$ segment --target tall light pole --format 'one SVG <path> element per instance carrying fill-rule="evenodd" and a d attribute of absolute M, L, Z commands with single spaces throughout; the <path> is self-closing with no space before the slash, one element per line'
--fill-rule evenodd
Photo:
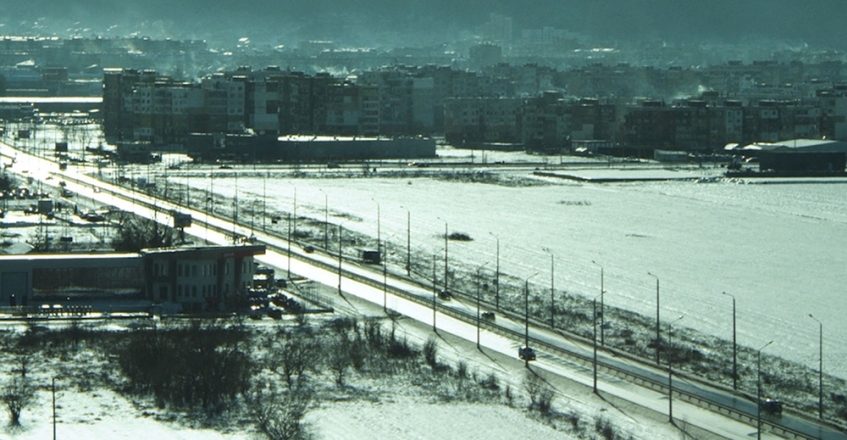
<path fill-rule="evenodd" d="M 555 261 L 553 252 L 548 248 L 543 248 L 544 251 L 550 254 L 551 262 L 550 297 L 551 295 L 550 314 L 550 325 L 551 329 L 555 329 L 555 301 L 554 296 L 555 292 L 554 285 L 555 265 Z"/>
<path fill-rule="evenodd" d="M 376 204 L 377 208 L 377 252 L 382 260 L 381 243 L 381 219 L 380 204 L 373 198 L 370 199 Z"/>
<path fill-rule="evenodd" d="M 761 440 L 761 428 L 762 427 L 761 410 L 761 352 L 767 347 L 773 343 L 773 340 L 772 340 L 757 350 L 757 416 L 757 440 Z"/>
<path fill-rule="evenodd" d="M 342 281 L 342 267 L 343 245 L 343 231 L 342 226 L 343 222 L 338 224 L 338 237 L 339 241 L 338 248 L 338 294 L 342 296 L 342 289 L 341 285 Z"/>
<path fill-rule="evenodd" d="M 324 233 L 324 250 L 328 252 L 328 195 L 321 189 L 318 190 L 325 195 L 325 212 Z"/>
<path fill-rule="evenodd" d="M 400 207 L 407 211 L 407 243 L 406 268 L 407 276 L 409 276 L 411 271 L 411 253 L 410 249 L 411 237 L 411 218 L 409 209 L 402 206 Z"/>
<path fill-rule="evenodd" d="M 604 287 L 604 267 L 592 259 L 592 263 L 600 267 L 600 292 L 599 296 L 601 301 L 600 318 L 601 318 L 600 333 L 601 345 L 605 346 L 604 332 L 605 328 L 605 320 L 604 297 L 605 290 Z"/>
<path fill-rule="evenodd" d="M 448 225 L 447 221 L 438 217 L 438 219 L 444 221 L 445 225 L 445 229 L 444 238 L 445 241 L 444 246 L 444 278 L 443 283 L 445 291 L 448 291 L 448 241 L 449 237 L 448 230 Z"/>
<path fill-rule="evenodd" d="M 263 203 L 262 224 L 263 232 L 267 232 L 266 227 L 266 216 L 267 212 L 266 203 L 266 186 L 267 178 L 270 172 L 266 172 L 263 179 L 263 197 L 262 199 Z"/>
<path fill-rule="evenodd" d="M 811 314 L 809 314 L 809 317 L 818 322 L 819 326 L 819 406 L 819 418 L 823 421 L 823 372 L 822 368 L 823 354 L 823 341 L 822 337 L 823 333 L 822 328 L 822 322 L 816 318 Z"/>
<path fill-rule="evenodd" d="M 477 348 L 480 349 L 480 328 L 481 324 L 480 315 L 480 290 L 481 270 L 489 263 L 487 262 L 480 266 L 476 270 L 476 298 L 477 314 L 476 318 L 477 322 Z"/>
<path fill-rule="evenodd" d="M 387 262 L 385 261 L 381 261 L 383 266 L 383 282 L 384 304 L 384 311 L 387 315 Z"/>
<path fill-rule="evenodd" d="M 668 324 L 668 336 L 669 340 L 668 347 L 668 360 L 667 358 L 668 366 L 669 400 L 669 422 L 673 424 L 673 394 L 672 371 L 672 330 L 673 332 L 672 324 L 684 318 L 684 316 L 679 316 L 678 318 Z"/>
<path fill-rule="evenodd" d="M 296 232 L 297 214 L 296 215 L 297 208 L 297 191 L 296 186 L 292 185 L 293 189 L 293 231 L 296 236 Z"/>
<path fill-rule="evenodd" d="M 490 232 L 488 233 L 495 238 L 496 242 L 496 262 L 495 285 L 495 306 L 498 312 L 500 311 L 499 304 L 499 290 L 500 285 L 499 281 L 500 269 L 500 244 L 499 237 Z"/>
<path fill-rule="evenodd" d="M 732 299 L 732 305 L 733 313 L 732 311 L 733 339 L 733 389 L 737 391 L 737 380 L 738 376 L 737 369 L 737 350 L 736 327 L 736 300 L 734 296 L 726 292 L 721 292 L 725 295 L 729 295 Z"/>
<path fill-rule="evenodd" d="M 290 211 L 287 216 L 287 253 L 288 275 L 287 277 L 289 281 L 291 278 L 291 243 L 292 239 L 291 235 L 292 231 L 291 224 L 291 218 L 292 216 Z"/>
<path fill-rule="evenodd" d="M 656 349 L 656 364 L 659 365 L 660 363 L 660 287 L 659 280 L 658 276 L 648 272 L 648 274 L 656 279 L 656 343 L 655 341 Z"/>
<path fill-rule="evenodd" d="M 57 418 L 56 411 L 56 389 L 55 385 L 56 377 L 53 377 L 51 381 L 52 401 L 52 410 L 53 432 L 53 440 L 57 440 L 56 423 Z"/>
<path fill-rule="evenodd" d="M 598 393 L 597 382 L 597 320 L 597 297 L 601 297 L 598 295 L 592 300 L 593 306 L 593 391 L 595 394 Z"/>
<path fill-rule="evenodd" d="M 540 272 L 536 272 L 525 280 L 525 330 L 525 342 L 524 347 L 529 347 L 529 312 L 528 304 L 529 290 L 528 283 L 530 279 L 537 275 Z M 529 367 L 529 360 L 527 356 L 525 356 L 525 367 Z"/>
<path fill-rule="evenodd" d="M 438 296 L 436 274 L 437 257 L 434 253 L 432 256 L 432 275 L 433 297 L 433 318 L 432 323 L 433 331 L 437 333 L 436 322 L 437 296 Z"/>

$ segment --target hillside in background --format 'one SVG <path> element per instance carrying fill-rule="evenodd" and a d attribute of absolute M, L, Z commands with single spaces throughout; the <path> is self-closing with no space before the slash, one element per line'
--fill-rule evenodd
<path fill-rule="evenodd" d="M 233 2 L 220 0 L 171 2 L 151 0 L 130 3 L 101 0 L 74 0 L 63 2 L 36 0 L 25 2 L 2 0 L 0 4 L 0 34 L 32 34 L 125 36 L 134 33 L 159 38 L 202 38 L 214 43 L 233 43 L 240 37 L 250 37 L 253 41 L 274 44 L 292 44 L 304 39 L 323 39 L 355 44 L 416 45 L 452 41 L 488 20 L 489 12 L 513 17 L 516 36 L 522 29 L 550 26 L 582 33 L 603 41 L 636 43 L 641 41 L 747 43 L 783 42 L 841 49 L 845 46 L 838 21 L 830 18 L 847 15 L 847 3 L 837 0 L 817 0 L 813 3 L 791 0 L 716 0 L 709 2 L 681 2 L 669 0 L 624 1 L 620 0 L 530 0 L 526 2 L 499 0 L 471 0 L 460 2 L 441 0 L 351 0 L 272 1 L 248 0 Z"/>

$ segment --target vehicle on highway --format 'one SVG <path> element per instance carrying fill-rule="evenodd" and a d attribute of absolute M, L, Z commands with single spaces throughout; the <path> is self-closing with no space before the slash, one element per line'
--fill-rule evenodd
<path fill-rule="evenodd" d="M 315 250 L 314 246 L 308 245 L 303 248 L 304 252 L 309 253 L 313 253 Z"/>
<path fill-rule="evenodd" d="M 440 290 L 438 294 L 438 298 L 446 301 L 447 300 L 451 300 L 453 297 L 453 293 L 448 290 Z"/>
<path fill-rule="evenodd" d="M 536 354 L 533 348 L 527 346 L 523 346 L 518 349 L 519 358 L 528 361 L 532 361 L 536 360 Z"/>
<path fill-rule="evenodd" d="M 781 401 L 776 399 L 768 398 L 761 402 L 761 407 L 763 411 L 767 414 L 775 417 L 779 417 L 782 415 L 783 405 Z"/>
<path fill-rule="evenodd" d="M 495 319 L 495 314 L 496 313 L 488 311 L 490 312 L 482 312 L 481 316 L 482 318 L 490 321 L 494 321 Z"/>

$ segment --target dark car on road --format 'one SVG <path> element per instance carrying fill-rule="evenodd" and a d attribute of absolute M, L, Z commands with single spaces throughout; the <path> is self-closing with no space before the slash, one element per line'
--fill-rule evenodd
<path fill-rule="evenodd" d="M 528 361 L 532 361 L 536 360 L 536 355 L 535 350 L 527 346 L 523 346 L 518 349 L 519 358 Z"/>

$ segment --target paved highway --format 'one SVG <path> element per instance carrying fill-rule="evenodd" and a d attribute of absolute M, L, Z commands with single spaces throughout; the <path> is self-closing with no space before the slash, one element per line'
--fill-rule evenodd
<path fill-rule="evenodd" d="M 457 298 L 451 301 L 436 300 L 437 313 L 433 313 L 433 290 L 403 275 L 401 267 L 387 272 L 357 263 L 345 255 L 339 267 L 338 255 L 320 252 L 308 253 L 300 246 L 275 236 L 234 224 L 230 221 L 89 177 L 75 171 L 73 167 L 60 172 L 57 163 L 14 150 L 9 145 L 0 145 L 4 164 L 14 157 L 13 171 L 55 186 L 61 180 L 67 181 L 67 188 L 102 205 L 108 205 L 171 225 L 171 209 L 191 214 L 195 222 L 185 233 L 218 244 L 231 243 L 233 236 L 248 236 L 254 232 L 256 240 L 268 246 L 268 253 L 258 259 L 264 263 L 339 290 L 341 295 L 355 295 L 425 323 L 434 323 L 439 328 L 472 341 L 479 335 L 480 345 L 516 357 L 518 346 L 523 345 L 524 324 L 523 317 L 498 315 L 493 323 L 482 319 L 479 334 L 476 325 L 477 308 L 473 298 Z M 684 417 L 686 422 L 729 438 L 742 438 L 750 434 L 751 425 L 755 435 L 756 409 L 755 400 L 692 378 L 675 375 L 673 409 L 675 417 Z M 650 363 L 601 349 L 598 353 L 598 392 L 613 394 L 659 412 L 668 412 L 667 391 L 667 370 L 655 367 Z M 536 366 L 592 386 L 594 369 L 592 341 L 548 330 L 538 323 L 532 323 L 529 330 L 530 345 L 540 351 Z M 780 419 L 764 417 L 764 436 L 794 436 L 802 438 L 847 439 L 844 433 L 791 414 L 784 414 Z M 487 303 L 481 310 L 490 311 Z"/>

